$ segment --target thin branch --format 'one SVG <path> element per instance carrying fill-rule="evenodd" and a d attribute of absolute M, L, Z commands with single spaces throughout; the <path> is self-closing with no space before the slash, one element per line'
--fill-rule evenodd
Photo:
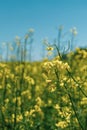
<path fill-rule="evenodd" d="M 67 89 L 66 85 L 64 83 L 64 86 L 66 90 L 69 97 L 70 101 L 72 105 L 73 110 L 77 119 L 80 126 L 82 130 L 84 130 L 84 128 L 81 123 L 79 119 L 78 115 L 74 106 L 74 104 L 72 100 L 72 98 L 70 94 Z"/>

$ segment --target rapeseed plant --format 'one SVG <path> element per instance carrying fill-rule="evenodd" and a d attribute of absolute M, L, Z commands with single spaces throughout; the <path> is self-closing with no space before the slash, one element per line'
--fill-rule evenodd
<path fill-rule="evenodd" d="M 0 114 L 0 129 L 2 130 L 6 130 L 10 129 L 15 130 L 29 130 L 27 129 L 34 130 L 58 130 L 56 129 L 67 130 L 80 129 L 85 130 L 87 126 L 86 125 L 87 116 L 86 118 L 87 108 L 87 94 L 86 96 L 87 90 L 87 66 L 86 68 L 87 60 L 87 52 L 85 49 L 81 49 L 77 48 L 75 52 L 72 52 L 68 54 L 66 54 L 66 58 L 65 60 L 60 52 L 62 39 L 59 37 L 62 36 L 62 29 L 60 26 L 58 34 L 59 39 L 58 42 L 58 47 L 54 45 L 51 45 L 48 41 L 44 41 L 48 52 L 52 53 L 56 47 L 58 56 L 55 57 L 50 59 L 45 59 L 41 62 L 26 62 L 27 57 L 27 53 L 28 41 L 29 39 L 29 44 L 32 43 L 33 33 L 34 32 L 32 29 L 26 34 L 24 38 L 24 42 L 18 37 L 16 37 L 15 43 L 10 45 L 9 47 L 13 47 L 13 48 L 7 48 L 7 55 L 11 54 L 9 53 L 9 49 L 13 56 L 15 48 L 17 52 L 16 59 L 20 61 L 16 62 L 5 62 L 0 63 L 0 109 L 1 107 Z M 71 32 L 74 37 L 77 33 L 77 31 L 74 27 Z M 22 52 L 26 51 L 26 54 L 22 53 Z M 7 57 L 7 61 L 9 60 L 8 55 Z"/>

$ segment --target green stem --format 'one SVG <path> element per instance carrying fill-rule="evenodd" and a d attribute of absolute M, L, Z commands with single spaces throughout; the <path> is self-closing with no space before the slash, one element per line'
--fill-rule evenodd
<path fill-rule="evenodd" d="M 74 106 L 74 104 L 72 100 L 72 98 L 70 94 L 67 89 L 66 85 L 64 83 L 64 86 L 66 90 L 69 97 L 70 101 L 72 105 L 73 110 L 75 114 L 76 119 L 77 118 L 79 125 L 82 130 L 84 130 L 84 129 L 79 119 L 78 115 Z"/>
<path fill-rule="evenodd" d="M 73 77 L 71 72 L 67 69 L 66 69 L 69 75 L 73 80 L 77 85 L 78 83 L 78 86 L 80 90 L 85 97 L 87 97 L 87 96 L 81 88 L 80 85 L 81 84 L 77 82 L 79 81 L 76 81 L 74 77 Z"/>

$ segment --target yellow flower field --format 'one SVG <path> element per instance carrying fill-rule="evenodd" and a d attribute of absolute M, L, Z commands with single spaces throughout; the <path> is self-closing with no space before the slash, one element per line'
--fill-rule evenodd
<path fill-rule="evenodd" d="M 75 52 L 67 54 L 65 59 L 58 56 L 54 58 L 51 60 L 44 60 L 41 62 L 5 62 L 1 62 L 0 65 L 0 120 L 0 130 L 75 130 L 86 130 L 87 126 L 87 49 L 82 49 L 78 48 Z"/>

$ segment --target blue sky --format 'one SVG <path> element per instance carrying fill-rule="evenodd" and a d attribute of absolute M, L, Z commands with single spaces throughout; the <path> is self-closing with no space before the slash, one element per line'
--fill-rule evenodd
<path fill-rule="evenodd" d="M 0 0 L 0 43 L 5 42 L 10 42 L 14 40 L 15 36 L 23 37 L 25 34 L 29 29 L 30 28 L 34 28 L 35 31 L 34 36 L 34 51 L 33 55 L 35 58 L 33 59 L 39 59 L 41 54 L 41 50 L 42 46 L 41 45 L 44 38 L 48 37 L 49 41 L 51 41 L 55 38 L 57 37 L 57 28 L 59 25 L 63 25 L 64 27 L 64 32 L 68 31 L 71 28 L 76 27 L 78 32 L 78 34 L 76 38 L 76 46 L 87 46 L 87 0 Z"/>

